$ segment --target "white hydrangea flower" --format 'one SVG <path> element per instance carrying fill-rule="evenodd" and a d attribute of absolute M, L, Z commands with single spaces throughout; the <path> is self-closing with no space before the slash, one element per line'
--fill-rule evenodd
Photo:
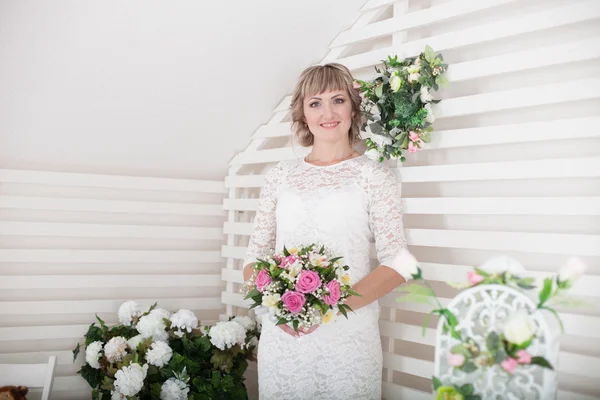
<path fill-rule="evenodd" d="M 221 350 L 225 350 L 225 348 L 230 348 L 238 344 L 240 345 L 244 345 L 246 337 L 246 332 L 243 326 L 234 321 L 221 321 L 211 328 L 209 332 L 212 344 Z"/>
<path fill-rule="evenodd" d="M 135 396 L 142 388 L 147 374 L 148 364 L 144 364 L 144 366 L 135 363 L 125 367 L 115 373 L 114 389 L 125 396 Z"/>
<path fill-rule="evenodd" d="M 136 328 L 143 338 L 153 338 L 154 341 L 166 341 L 168 338 L 168 334 L 166 331 L 166 325 L 163 319 L 169 319 L 169 313 L 162 309 L 155 309 L 149 314 L 142 317 L 139 320 Z"/>
<path fill-rule="evenodd" d="M 126 339 L 120 336 L 116 336 L 109 340 L 104 347 L 104 353 L 106 357 L 109 362 L 114 363 L 120 362 L 125 355 L 126 355 L 127 341 Z"/>
<path fill-rule="evenodd" d="M 121 393 L 117 391 L 111 391 L 111 400 L 127 400 L 127 397 Z"/>
<path fill-rule="evenodd" d="M 128 340 L 127 343 L 127 344 L 132 351 L 135 351 L 140 343 L 144 340 L 144 337 L 141 335 L 136 335 Z"/>
<path fill-rule="evenodd" d="M 96 341 L 89 344 L 86 348 L 85 353 L 85 357 L 86 361 L 92 368 L 99 369 L 100 367 L 99 360 L 101 353 L 103 345 L 101 341 Z"/>
<path fill-rule="evenodd" d="M 198 319 L 192 311 L 188 310 L 180 310 L 174 314 L 170 318 L 172 325 L 170 327 L 174 329 L 177 328 L 174 334 L 181 338 L 184 334 L 183 330 L 191 333 L 194 328 L 195 330 L 198 326 Z"/>
<path fill-rule="evenodd" d="M 154 365 L 158 367 L 162 367 L 168 363 L 172 357 L 173 352 L 169 345 L 165 342 L 161 341 L 153 342 L 150 349 L 146 354 L 146 359 L 149 364 Z"/>
<path fill-rule="evenodd" d="M 254 329 L 255 325 L 255 323 L 250 317 L 246 316 L 236 316 L 231 320 L 243 326 L 246 331 Z"/>
<path fill-rule="evenodd" d="M 131 326 L 133 322 L 133 318 L 141 316 L 143 314 L 143 310 L 141 305 L 134 301 L 129 301 L 122 303 L 118 310 L 118 318 L 120 323 L 126 326 Z"/>
<path fill-rule="evenodd" d="M 164 382 L 161 389 L 160 398 L 162 400 L 186 400 L 190 389 L 186 383 L 178 379 L 174 378 L 171 378 Z"/>

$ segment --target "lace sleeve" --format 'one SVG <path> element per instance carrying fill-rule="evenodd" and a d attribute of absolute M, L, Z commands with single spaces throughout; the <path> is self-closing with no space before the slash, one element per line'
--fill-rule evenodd
<path fill-rule="evenodd" d="M 379 164 L 374 169 L 368 183 L 369 209 L 369 223 L 371 231 L 374 237 L 377 255 L 380 265 L 384 265 L 395 270 L 407 280 L 411 278 L 411 266 L 408 260 L 412 259 L 407 249 L 407 244 L 403 227 L 403 210 L 400 185 L 393 173 L 389 168 Z"/>
<path fill-rule="evenodd" d="M 253 223 L 253 227 L 243 265 L 245 266 L 275 249 L 276 237 L 276 216 L 277 190 L 282 172 L 282 166 L 279 164 L 269 170 L 265 175 L 265 183 L 261 190 L 258 208 Z"/>

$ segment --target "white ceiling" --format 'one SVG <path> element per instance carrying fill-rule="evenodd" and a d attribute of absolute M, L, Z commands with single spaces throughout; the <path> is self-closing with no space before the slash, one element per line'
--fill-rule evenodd
<path fill-rule="evenodd" d="M 356 20 L 364 0 L 284 0 L 180 1 L 66 0 L 59 1 L 1 0 L 0 5 L 0 168 L 36 169 L 210 179 L 222 179 L 234 154 L 244 149 L 255 129 L 269 119 L 275 106 L 289 93 L 302 69 L 321 60 L 327 53 L 329 43 Z"/>

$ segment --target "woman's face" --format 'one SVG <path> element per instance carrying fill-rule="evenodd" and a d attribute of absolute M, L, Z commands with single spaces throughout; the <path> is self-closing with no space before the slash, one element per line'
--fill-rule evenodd
<path fill-rule="evenodd" d="M 304 100 L 304 118 L 311 132 L 314 136 L 315 143 L 322 142 L 329 142 L 348 141 L 348 133 L 351 127 L 353 114 L 352 105 L 350 100 L 344 90 L 335 90 L 317 94 L 312 96 L 307 96 Z"/>

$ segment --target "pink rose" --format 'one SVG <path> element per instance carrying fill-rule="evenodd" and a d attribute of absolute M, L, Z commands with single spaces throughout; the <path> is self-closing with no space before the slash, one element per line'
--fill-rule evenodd
<path fill-rule="evenodd" d="M 465 356 L 461 354 L 459 354 L 449 353 L 447 357 L 448 359 L 448 365 L 456 367 L 459 367 L 463 365 L 465 361 Z"/>
<path fill-rule="evenodd" d="M 287 291 L 281 298 L 285 306 L 290 312 L 295 313 L 300 312 L 306 301 L 305 296 L 301 293 L 293 291 Z"/>
<path fill-rule="evenodd" d="M 273 260 L 277 262 L 277 263 L 281 263 L 282 261 L 282 257 L 279 255 L 277 254 L 272 256 Z"/>
<path fill-rule="evenodd" d="M 420 141 L 420 137 L 419 136 L 416 132 L 412 131 L 409 132 L 409 137 L 411 141 L 415 142 L 419 142 Z"/>
<path fill-rule="evenodd" d="M 333 280 L 326 285 L 326 287 L 329 291 L 329 295 L 324 295 L 323 298 L 326 304 L 334 306 L 339 300 L 341 296 L 340 289 L 340 284 L 337 280 Z"/>
<path fill-rule="evenodd" d="M 473 286 L 483 281 L 484 279 L 485 278 L 481 275 L 480 275 L 473 271 L 469 271 L 468 274 L 468 280 L 470 285 Z"/>
<path fill-rule="evenodd" d="M 525 350 L 519 350 L 516 354 L 518 363 L 523 364 L 530 364 L 532 360 L 531 354 L 530 354 Z"/>
<path fill-rule="evenodd" d="M 408 152 L 411 153 L 415 153 L 419 150 L 418 149 L 414 144 L 413 142 L 409 142 L 408 147 Z"/>
<path fill-rule="evenodd" d="M 280 267 L 283 268 L 287 269 L 290 265 L 292 265 L 297 261 L 300 259 L 297 255 L 292 254 L 292 255 L 285 257 L 281 260 L 281 262 Z"/>
<path fill-rule="evenodd" d="M 306 270 L 301 272 L 296 283 L 296 290 L 302 293 L 310 293 L 314 292 L 318 288 L 319 288 L 321 284 L 321 280 L 317 272 L 308 270 Z"/>
<path fill-rule="evenodd" d="M 272 282 L 272 280 L 268 273 L 266 269 L 262 269 L 258 274 L 255 281 L 257 290 L 261 292 L 265 289 L 264 288 Z"/>
<path fill-rule="evenodd" d="M 511 374 L 513 374 L 516 369 L 518 365 L 518 363 L 516 359 L 510 357 L 506 357 L 504 361 L 502 361 L 501 366 L 505 371 Z"/>

